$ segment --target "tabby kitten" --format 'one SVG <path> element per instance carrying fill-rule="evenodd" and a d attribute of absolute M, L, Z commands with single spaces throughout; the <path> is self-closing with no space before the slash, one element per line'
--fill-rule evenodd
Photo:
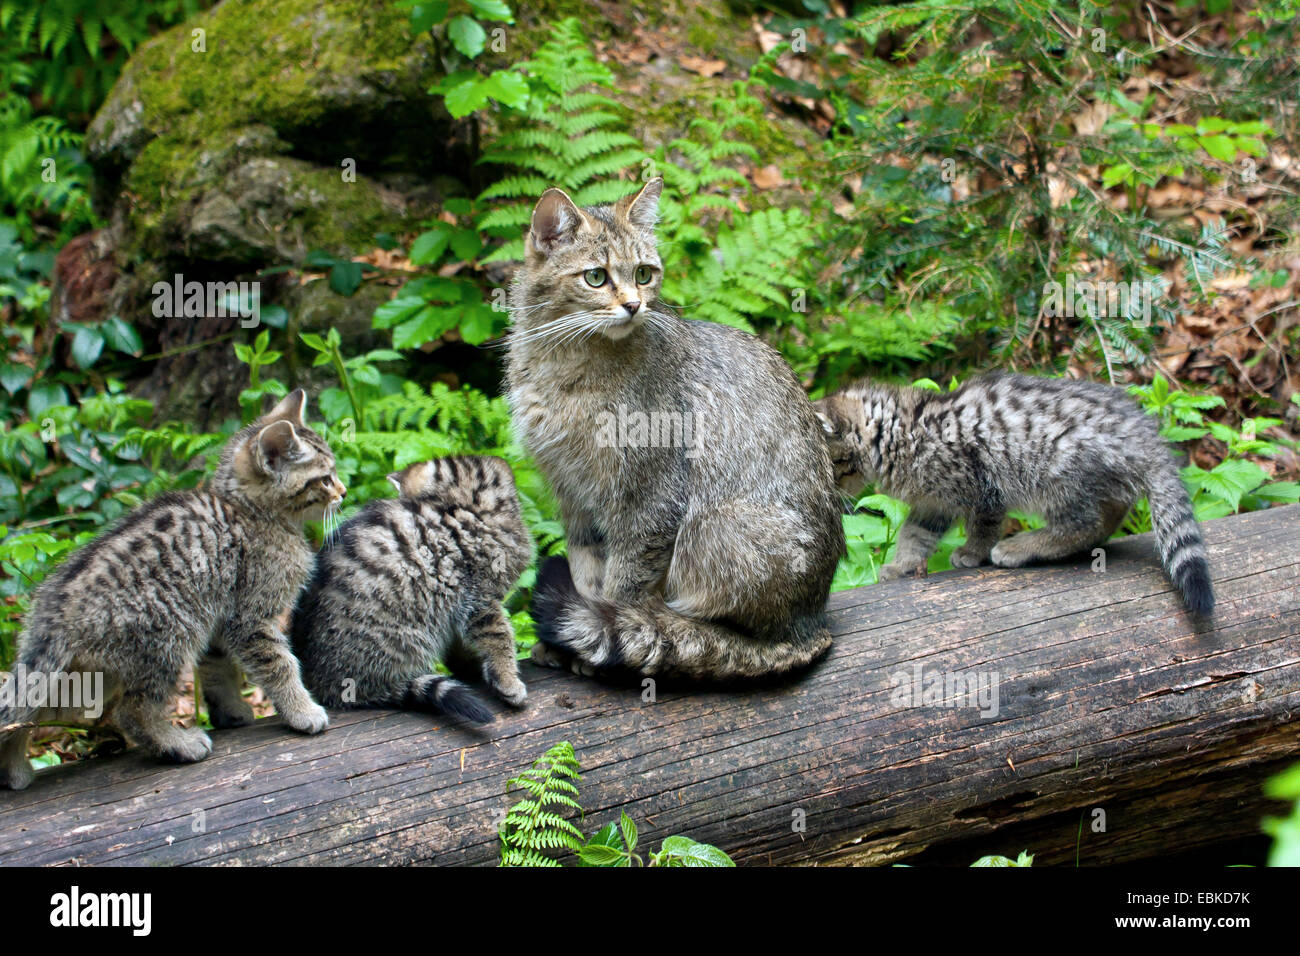
<path fill-rule="evenodd" d="M 237 433 L 225 444 L 216 473 L 206 489 L 163 494 L 141 506 L 110 530 L 77 551 L 36 589 L 19 644 L 18 659 L 28 673 L 102 672 L 115 723 L 128 737 L 167 761 L 199 761 L 211 753 L 211 740 L 202 729 L 173 726 L 167 711 L 185 667 L 195 664 L 214 727 L 251 722 L 252 710 L 241 698 L 239 664 L 267 691 L 288 726 L 313 735 L 325 729 L 328 716 L 301 684 L 298 665 L 276 620 L 291 604 L 308 573 L 312 553 L 300 530 L 304 520 L 318 519 L 344 496 L 328 444 L 304 423 L 305 393 L 297 389 L 269 413 Z M 30 727 L 7 734 L 0 743 L 0 785 L 21 790 L 34 778 L 26 754 Z M 22 706 L 0 712 L 0 726 L 50 719 L 52 710 Z"/>
<path fill-rule="evenodd" d="M 663 180 L 655 179 L 618 204 L 580 209 L 561 189 L 546 190 L 533 212 L 524 261 L 512 281 L 507 384 L 514 425 L 558 497 L 568 541 L 568 562 L 555 558 L 542 567 L 532 606 L 540 640 L 533 657 L 542 663 L 582 670 L 613 669 L 717 681 L 783 673 L 807 666 L 832 643 L 823 609 L 844 540 L 831 464 L 810 403 L 785 360 L 756 337 L 724 325 L 678 318 L 658 301 L 663 274 L 654 230 Z"/>
<path fill-rule="evenodd" d="M 972 567 L 989 560 L 1003 568 L 1062 558 L 1106 542 L 1141 496 L 1149 497 L 1157 547 L 1164 567 L 1191 611 L 1206 615 L 1215 607 L 1205 547 L 1176 464 L 1158 432 L 1158 425 L 1122 389 L 1090 382 L 999 374 L 976 378 L 950 393 L 863 383 L 816 402 L 842 489 L 856 496 L 868 482 L 883 493 L 907 502 L 912 509 L 900 533 L 895 560 L 880 571 L 882 580 L 925 571 L 927 559 L 956 517 L 965 517 L 968 541 L 950 557 L 954 567 Z M 1001 539 L 1004 516 L 1010 508 L 1044 516 L 1047 526 Z"/>
<path fill-rule="evenodd" d="M 293 618 L 293 646 L 302 661 L 305 681 L 322 703 L 338 707 L 381 706 L 450 713 L 482 724 L 493 716 L 481 699 L 460 681 L 430 673 L 433 663 L 450 651 L 481 662 L 483 677 L 496 694 L 513 706 L 523 705 L 527 691 L 518 674 L 514 634 L 500 602 L 532 559 L 532 539 L 522 519 L 510 465 L 495 457 L 449 457 L 417 464 L 389 476 L 401 497 L 371 501 L 340 527 L 335 538 L 319 553 L 311 582 L 299 599 Z"/>

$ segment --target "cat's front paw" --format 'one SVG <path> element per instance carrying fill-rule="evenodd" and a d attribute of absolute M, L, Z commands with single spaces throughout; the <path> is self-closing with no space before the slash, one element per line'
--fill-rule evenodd
<path fill-rule="evenodd" d="M 954 568 L 961 568 L 978 567 L 988 559 L 989 555 L 987 551 L 962 547 L 955 550 L 950 557 L 950 562 Z"/>
<path fill-rule="evenodd" d="M 169 736 L 158 755 L 162 761 L 172 763 L 191 763 L 200 761 L 209 756 L 212 750 L 212 743 L 208 734 L 196 727 L 178 733 L 173 737 Z"/>
<path fill-rule="evenodd" d="M 506 703 L 513 707 L 521 707 L 526 703 L 527 691 L 525 684 L 517 677 L 512 676 L 500 680 L 492 685 L 493 691 Z"/>
<path fill-rule="evenodd" d="M 318 704 L 313 703 L 307 707 L 284 716 L 285 723 L 294 730 L 301 733 L 312 735 L 320 733 L 328 727 L 328 715 L 324 708 Z"/>

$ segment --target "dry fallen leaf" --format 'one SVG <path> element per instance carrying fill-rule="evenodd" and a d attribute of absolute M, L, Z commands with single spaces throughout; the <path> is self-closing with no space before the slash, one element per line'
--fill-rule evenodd
<path fill-rule="evenodd" d="M 760 189 L 770 189 L 782 186 L 786 182 L 779 168 L 775 164 L 770 164 L 753 170 L 752 179 L 756 187 Z"/>
<path fill-rule="evenodd" d="M 712 77 L 722 73 L 726 66 L 725 60 L 714 60 L 693 56 L 683 56 L 678 59 L 678 64 L 688 71 L 696 73 L 706 77 Z"/>

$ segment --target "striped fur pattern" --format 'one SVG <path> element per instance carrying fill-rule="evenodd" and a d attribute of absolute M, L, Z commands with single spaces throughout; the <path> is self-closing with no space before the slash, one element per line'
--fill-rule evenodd
<path fill-rule="evenodd" d="M 938 541 L 957 518 L 965 518 L 968 542 L 952 554 L 952 565 L 969 568 L 989 561 L 1004 568 L 1063 558 L 1105 543 L 1141 496 L 1149 498 L 1158 553 L 1169 576 L 1194 614 L 1209 614 L 1215 607 L 1205 545 L 1175 461 L 1158 432 L 1158 420 L 1148 415 L 1120 388 L 1090 382 L 1000 374 L 977 378 L 949 393 L 868 383 L 856 385 L 816 403 L 842 490 L 856 497 L 867 484 L 910 505 L 910 514 L 900 532 L 896 558 L 880 572 L 883 580 L 923 571 Z M 1043 516 L 1047 527 L 1002 538 L 1004 518 L 1009 508 Z"/>
<path fill-rule="evenodd" d="M 311 581 L 299 600 L 293 618 L 293 646 L 302 661 L 306 685 L 329 707 L 379 706 L 447 713 L 481 724 L 493 719 L 487 705 L 460 681 L 430 673 L 433 663 L 449 655 L 477 663 L 488 686 L 505 702 L 516 707 L 524 705 L 527 691 L 518 673 L 514 634 L 501 602 L 532 558 L 532 539 L 522 519 L 511 468 L 500 458 L 465 456 L 426 461 L 389 476 L 401 497 L 370 501 L 338 530 L 336 537 L 318 555 Z"/>
<path fill-rule="evenodd" d="M 190 762 L 207 757 L 212 743 L 203 729 L 173 727 L 167 712 L 184 669 L 195 664 L 214 726 L 223 727 L 252 721 L 252 710 L 240 695 L 240 666 L 269 694 L 286 723 L 299 732 L 318 733 L 327 727 L 327 715 L 302 686 L 298 665 L 276 621 L 292 603 L 310 568 L 311 551 L 300 530 L 304 520 L 320 518 L 345 495 L 328 444 L 304 423 L 305 393 L 292 392 L 273 410 L 229 439 L 208 489 L 169 493 L 151 500 L 72 555 L 35 592 L 16 656 L 28 672 L 60 673 L 103 672 L 115 723 L 129 738 L 167 761 Z M 22 789 L 33 777 L 26 754 L 30 728 L 5 735 L 0 743 L 0 785 Z M 0 726 L 50 719 L 76 720 L 78 715 L 20 708 L 0 712 Z"/>
<path fill-rule="evenodd" d="M 534 618 L 542 641 L 533 652 L 540 663 L 588 672 L 606 669 L 679 676 L 706 682 L 756 678 L 800 669 L 829 649 L 831 639 L 823 611 L 844 538 L 831 465 L 811 404 L 784 359 L 754 336 L 714 323 L 682 320 L 658 301 L 662 272 L 654 229 L 662 181 L 656 180 L 616 205 L 579 209 L 560 189 L 547 190 L 534 210 L 523 265 L 516 271 L 511 290 L 512 328 L 507 365 L 507 387 L 514 425 L 558 497 L 567 534 L 568 561 L 551 566 L 534 592 Z M 610 423 L 632 414 L 676 425 L 650 434 L 615 434 Z"/>

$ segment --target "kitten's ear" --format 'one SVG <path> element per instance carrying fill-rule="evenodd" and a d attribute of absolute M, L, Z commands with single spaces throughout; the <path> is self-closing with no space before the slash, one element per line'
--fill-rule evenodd
<path fill-rule="evenodd" d="M 814 403 L 814 411 L 824 433 L 827 437 L 832 438 L 841 434 L 844 429 L 844 420 L 833 397 L 820 400 Z"/>
<path fill-rule="evenodd" d="M 281 470 L 286 463 L 302 458 L 305 454 L 305 447 L 296 436 L 294 427 L 288 420 L 280 420 L 262 428 L 254 440 L 257 453 L 257 459 L 259 466 L 264 473 L 269 474 Z"/>
<path fill-rule="evenodd" d="M 618 202 L 615 210 L 631 225 L 645 229 L 653 229 L 658 220 L 658 205 L 664 183 L 662 177 L 656 177 L 645 184 L 639 192 Z"/>
<path fill-rule="evenodd" d="M 286 421 L 298 426 L 305 426 L 305 411 L 307 398 L 304 389 L 298 388 L 288 394 L 270 411 L 262 417 L 261 421 L 268 424 L 277 421 Z"/>
<path fill-rule="evenodd" d="M 403 491 L 402 480 L 404 472 L 395 472 L 387 475 L 386 478 L 394 487 L 400 495 Z"/>
<path fill-rule="evenodd" d="M 550 255 L 558 247 L 571 241 L 578 232 L 589 228 L 585 216 L 568 195 L 558 188 L 550 188 L 543 193 L 532 214 L 529 236 L 530 245 L 544 255 Z"/>

